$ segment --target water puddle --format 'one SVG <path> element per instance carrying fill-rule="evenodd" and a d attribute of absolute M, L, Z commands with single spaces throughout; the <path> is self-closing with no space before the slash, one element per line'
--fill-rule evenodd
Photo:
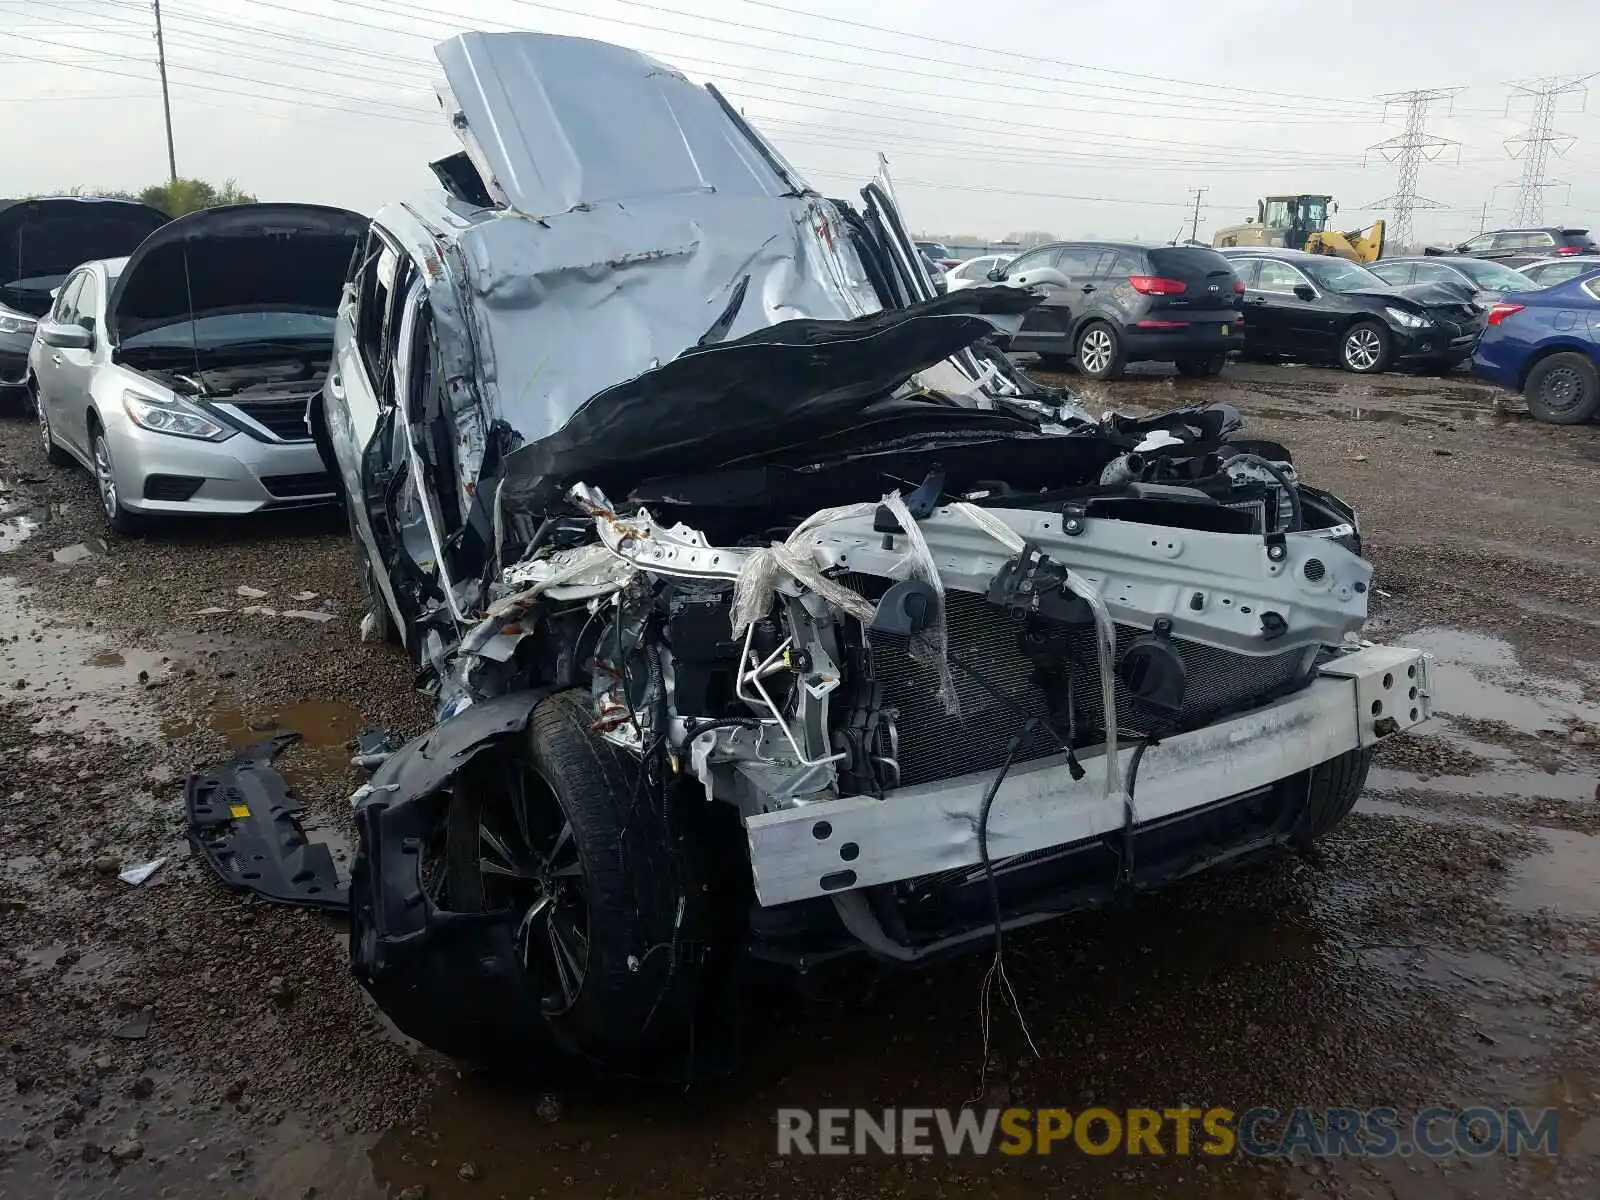
<path fill-rule="evenodd" d="M 1565 731 L 1575 720 L 1600 724 L 1600 706 L 1583 700 L 1583 687 L 1576 681 L 1536 675 L 1522 668 L 1510 643 L 1492 636 L 1442 627 L 1428 627 L 1407 636 L 1405 644 L 1434 653 L 1435 710 L 1450 715 L 1501 722 L 1527 734 Z"/>
<path fill-rule="evenodd" d="M 1417 808 L 1370 797 L 1362 797 L 1355 811 L 1403 818 L 1441 826 L 1468 825 L 1536 834 L 1545 844 L 1545 849 L 1518 860 L 1511 866 L 1508 886 L 1500 897 L 1507 905 L 1524 913 L 1551 910 L 1564 917 L 1591 920 L 1600 919 L 1600 836 L 1550 827 L 1516 825 L 1481 816 Z"/>
<path fill-rule="evenodd" d="M 183 737 L 205 728 L 221 734 L 235 750 L 267 740 L 277 731 L 295 731 L 301 739 L 289 753 L 297 760 L 329 773 L 344 774 L 354 750 L 351 746 L 364 723 L 358 710 L 340 702 L 308 700 L 278 707 L 266 713 L 257 714 L 238 707 L 224 705 L 194 716 L 169 718 L 162 725 L 167 737 Z"/>
<path fill-rule="evenodd" d="M 35 532 L 42 523 L 42 518 L 34 512 L 0 515 L 0 554 L 15 550 Z"/>
<path fill-rule="evenodd" d="M 167 677 L 169 666 L 160 655 L 149 651 L 113 650 L 89 631 L 54 623 L 30 605 L 27 592 L 13 579 L 0 577 L 0 700 L 26 705 L 37 718 L 36 732 L 65 731 L 89 735 L 151 736 L 158 731 L 159 721 L 142 692 L 146 683 Z"/>

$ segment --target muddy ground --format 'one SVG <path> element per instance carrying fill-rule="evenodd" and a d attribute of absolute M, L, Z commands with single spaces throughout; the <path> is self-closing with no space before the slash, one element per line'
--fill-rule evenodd
<path fill-rule="evenodd" d="M 1362 806 L 1316 856 L 1182 888 L 1123 910 L 1066 920 L 1010 942 L 1009 970 L 1041 1056 L 1035 1059 L 1004 1013 L 993 1026 L 1000 1067 L 981 1084 L 980 960 L 904 975 L 848 964 L 794 989 L 750 992 L 742 1066 L 731 1080 L 682 1093 L 535 1079 L 516 1086 L 461 1074 L 393 1036 L 350 980 L 337 921 L 249 902 L 223 890 L 182 844 L 181 789 L 186 774 L 280 727 L 305 736 L 283 761 L 323 836 L 346 854 L 351 739 L 367 727 L 414 733 L 428 720 L 400 655 L 357 640 L 357 602 L 344 531 L 331 516 L 175 527 L 137 540 L 108 537 L 84 472 L 47 467 L 29 421 L 0 424 L 0 1196 L 493 1197 L 565 1196 L 932 1197 L 1594 1197 L 1600 1175 L 1600 429 L 1539 426 L 1469 381 L 1386 377 L 1370 381 L 1302 367 L 1232 366 L 1219 382 L 1180 381 L 1160 370 L 1083 390 L 1091 408 L 1151 409 L 1207 396 L 1241 405 L 1258 431 L 1292 445 L 1304 475 L 1357 503 L 1377 570 L 1371 636 L 1432 648 L 1440 660 L 1442 718 L 1383 749 Z M 959 1106 L 978 1093 L 990 1104 L 1085 1106 L 1560 1106 L 1561 1158 L 1263 1162 L 1195 1159 L 777 1160 L 773 1124 L 776 1107 Z M 166 859 L 142 885 L 120 881 L 121 868 Z"/>

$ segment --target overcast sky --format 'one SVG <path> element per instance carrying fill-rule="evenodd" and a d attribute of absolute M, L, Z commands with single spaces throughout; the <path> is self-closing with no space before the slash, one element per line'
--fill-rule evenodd
<path fill-rule="evenodd" d="M 1028 228 L 1069 236 L 1173 237 L 1188 219 L 1191 188 L 1205 187 L 1200 236 L 1252 214 L 1257 196 L 1284 191 L 1331 192 L 1340 203 L 1339 225 L 1350 229 L 1384 214 L 1363 209 L 1394 192 L 1396 167 L 1366 147 L 1401 134 L 1403 113 L 1373 97 L 1416 88 L 1464 88 L 1432 111 L 1426 131 L 1459 142 L 1422 167 L 1418 193 L 1444 206 L 1415 215 L 1418 237 L 1457 240 L 1477 231 L 1487 201 L 1489 228 L 1507 221 L 1521 167 L 1503 143 L 1525 129 L 1530 107 L 1507 83 L 1600 68 L 1600 5 L 1579 0 L 1399 0 L 1351 8 L 1318 0 L 990 0 L 882 0 L 870 6 L 835 0 L 344 0 L 164 0 L 178 172 L 239 185 L 263 198 L 333 203 L 365 211 L 430 186 L 427 161 L 458 148 L 436 113 L 431 43 L 459 30 L 519 28 L 600 38 L 639 48 L 701 80 L 714 80 L 823 192 L 848 196 L 873 172 L 878 149 L 888 154 L 908 221 L 921 232 L 996 238 Z M 166 162 L 149 5 L 142 0 L 0 0 L 0 111 L 5 114 L 0 196 L 86 187 L 133 189 L 165 178 Z M 1556 127 L 1577 139 L 1549 169 L 1546 221 L 1600 224 L 1600 94 L 1563 96 Z"/>

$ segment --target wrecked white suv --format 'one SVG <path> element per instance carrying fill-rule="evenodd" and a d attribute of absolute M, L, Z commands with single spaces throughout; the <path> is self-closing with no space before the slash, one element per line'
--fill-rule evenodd
<path fill-rule="evenodd" d="M 495 1059 L 545 1046 L 628 1066 L 702 1039 L 745 954 L 804 966 L 851 949 L 906 963 L 989 942 L 1000 931 L 1318 839 L 1351 810 L 1376 742 L 1429 716 L 1428 660 L 1418 652 L 1359 643 L 1371 578 L 1351 509 L 1300 480 L 1284 447 L 1244 437 L 1238 413 L 1221 405 L 1101 421 L 1014 371 L 999 349 L 1038 295 L 1000 285 L 935 294 L 881 177 L 853 204 L 823 198 L 714 90 L 618 46 L 538 34 L 468 34 L 439 45 L 445 112 L 467 149 L 435 164 L 438 192 L 381 210 L 355 263 L 338 322 L 335 366 L 311 423 L 344 488 L 371 602 L 367 629 L 402 642 L 439 705 L 436 728 L 388 756 L 357 797 L 360 844 L 351 889 L 353 968 L 399 1028 L 452 1055 Z"/>

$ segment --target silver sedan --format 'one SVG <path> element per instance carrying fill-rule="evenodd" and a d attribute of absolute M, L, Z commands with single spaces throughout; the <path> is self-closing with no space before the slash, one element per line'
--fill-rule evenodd
<path fill-rule="evenodd" d="M 116 532 L 131 532 L 161 515 L 230 515 L 333 501 L 337 495 L 305 420 L 308 398 L 320 391 L 332 356 L 333 321 L 349 262 L 366 220 L 353 213 L 307 205 L 260 204 L 210 210 L 173 221 L 144 242 L 129 258 L 88 261 L 67 276 L 48 315 L 40 320 L 29 358 L 29 378 L 44 447 L 53 463 L 79 462 L 93 472 L 107 519 Z"/>

